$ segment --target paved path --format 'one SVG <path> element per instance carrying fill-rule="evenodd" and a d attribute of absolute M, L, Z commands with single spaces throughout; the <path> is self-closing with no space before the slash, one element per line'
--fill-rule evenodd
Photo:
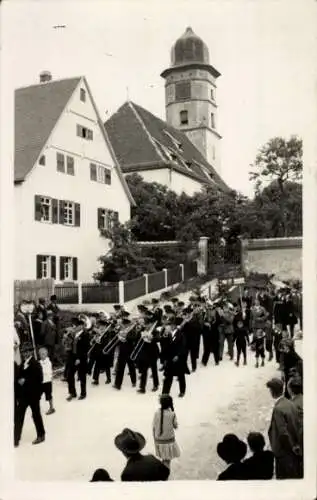
<path fill-rule="evenodd" d="M 56 379 L 54 387 L 56 414 L 44 417 L 47 434 L 46 442 L 38 446 L 32 446 L 31 442 L 34 437 L 34 429 L 31 417 L 27 413 L 21 444 L 15 451 L 17 478 L 25 480 L 65 481 L 88 481 L 94 469 L 101 467 L 107 468 L 114 479 L 119 479 L 124 463 L 124 459 L 113 443 L 114 436 L 127 426 L 143 433 L 147 440 L 146 452 L 153 452 L 151 429 L 152 417 L 158 405 L 158 393 L 137 394 L 126 377 L 122 390 L 116 391 L 103 383 L 97 387 L 88 385 L 88 396 L 86 400 L 66 402 L 67 389 L 65 383 Z M 226 358 L 219 366 L 199 367 L 197 372 L 187 377 L 188 389 L 185 399 L 177 399 L 178 388 L 175 382 L 172 391 L 179 423 L 177 438 L 182 453 L 181 457 L 173 462 L 171 479 L 215 479 L 224 466 L 216 453 L 216 446 L 226 432 L 236 432 L 243 440 L 249 431 L 257 430 L 265 433 L 271 413 L 272 401 L 265 385 L 268 378 L 277 374 L 277 368 L 274 362 L 269 363 L 263 368 L 255 369 L 253 355 L 250 351 L 248 366 L 237 367 Z M 43 409 L 46 403 L 42 401 Z"/>

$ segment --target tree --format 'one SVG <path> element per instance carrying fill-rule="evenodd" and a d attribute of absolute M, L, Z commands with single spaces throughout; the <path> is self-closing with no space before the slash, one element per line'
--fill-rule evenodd
<path fill-rule="evenodd" d="M 302 180 L 302 173 L 303 169 L 302 158 L 302 140 L 296 136 L 292 136 L 287 140 L 281 137 L 276 137 L 269 140 L 259 151 L 256 157 L 255 164 L 251 166 L 254 168 L 250 173 L 250 180 L 255 180 L 256 194 L 260 193 L 261 189 L 266 182 L 275 182 L 278 187 L 280 200 L 281 219 L 280 220 L 283 236 L 288 236 L 287 223 L 287 215 L 286 211 L 287 195 L 285 188 L 286 184 L 290 182 L 298 182 Z"/>
<path fill-rule="evenodd" d="M 131 227 L 130 223 L 122 224 L 113 220 L 111 230 L 102 230 L 100 234 L 109 240 L 109 249 L 107 253 L 99 258 L 101 265 L 101 270 L 94 275 L 94 279 L 103 282 L 114 282 L 122 280 L 128 280 L 136 278 L 145 273 L 151 273 L 155 271 L 155 267 L 153 263 L 152 259 L 143 256 L 141 251 L 136 241 L 131 232 Z"/>

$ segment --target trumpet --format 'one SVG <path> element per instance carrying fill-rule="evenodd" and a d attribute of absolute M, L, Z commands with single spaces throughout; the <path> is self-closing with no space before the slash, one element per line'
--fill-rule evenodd
<path fill-rule="evenodd" d="M 139 355 L 143 347 L 145 342 L 149 342 L 149 341 L 152 336 L 153 332 L 155 329 L 158 323 L 158 321 L 156 321 L 151 327 L 151 328 L 143 333 L 141 333 L 141 336 L 132 352 L 130 357 L 131 361 L 135 362 Z"/>

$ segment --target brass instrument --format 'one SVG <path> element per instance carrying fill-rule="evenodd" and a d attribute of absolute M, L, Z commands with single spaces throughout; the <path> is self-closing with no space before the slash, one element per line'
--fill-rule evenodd
<path fill-rule="evenodd" d="M 112 338 L 104 348 L 102 352 L 105 355 L 109 354 L 120 342 L 125 342 L 127 339 L 127 335 L 137 326 L 137 322 L 132 323 L 134 324 L 129 325 L 129 327 L 122 331 L 117 334 L 116 335 L 116 336 Z"/>
<path fill-rule="evenodd" d="M 132 352 L 130 357 L 131 361 L 135 362 L 139 355 L 143 347 L 145 342 L 150 342 L 154 331 L 158 323 L 158 321 L 156 321 L 151 327 L 150 329 L 146 331 L 141 333 L 141 336 Z"/>
<path fill-rule="evenodd" d="M 99 329 L 93 339 L 91 339 L 91 347 L 88 352 L 88 356 L 89 358 L 93 350 L 97 344 L 101 344 L 104 337 L 108 332 L 112 326 L 111 324 L 102 329 Z"/>

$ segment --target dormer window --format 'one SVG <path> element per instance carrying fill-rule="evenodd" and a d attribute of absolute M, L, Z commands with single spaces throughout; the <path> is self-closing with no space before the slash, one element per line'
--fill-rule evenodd
<path fill-rule="evenodd" d="M 172 141 L 175 146 L 178 150 L 183 151 L 183 147 L 181 142 L 180 142 L 171 134 L 168 131 L 164 130 L 164 132 Z"/>
<path fill-rule="evenodd" d="M 41 155 L 39 159 L 39 165 L 45 166 L 46 162 L 46 160 L 45 155 Z"/>
<path fill-rule="evenodd" d="M 81 88 L 80 91 L 80 99 L 82 102 L 86 102 L 86 93 L 85 89 Z"/>
<path fill-rule="evenodd" d="M 187 110 L 183 110 L 181 111 L 180 112 L 180 124 L 183 125 L 188 124 L 188 112 Z"/>
<path fill-rule="evenodd" d="M 187 168 L 190 169 L 192 168 L 192 162 L 190 161 L 186 161 L 184 162 Z"/>

